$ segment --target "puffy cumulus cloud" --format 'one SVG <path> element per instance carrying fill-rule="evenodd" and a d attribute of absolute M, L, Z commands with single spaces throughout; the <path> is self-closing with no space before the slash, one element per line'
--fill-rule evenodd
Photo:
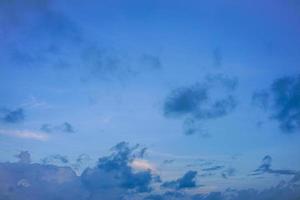
<path fill-rule="evenodd" d="M 0 108 L 0 119 L 2 122 L 9 123 L 18 123 L 24 121 L 25 117 L 24 111 L 23 108 L 19 108 L 15 109 L 16 110 L 6 108 L 2 108 L 1 110 Z"/>
<path fill-rule="evenodd" d="M 207 76 L 203 82 L 198 82 L 193 85 L 179 88 L 172 90 L 165 100 L 163 110 L 164 108 L 164 115 L 169 118 L 184 118 L 184 133 L 187 135 L 191 135 L 197 133 L 199 133 L 204 136 L 208 135 L 201 127 L 200 121 L 208 120 L 223 117 L 231 113 L 235 109 L 237 105 L 237 101 L 233 94 L 236 88 L 238 83 L 237 79 L 228 77 L 224 75 L 219 74 L 215 75 Z"/>
<path fill-rule="evenodd" d="M 44 124 L 41 126 L 40 130 L 47 133 L 53 133 L 57 132 L 62 133 L 74 133 L 76 132 L 73 126 L 73 125 L 68 122 L 64 122 L 64 123 L 58 125 Z"/>
<path fill-rule="evenodd" d="M 262 160 L 262 162 L 260 166 L 255 170 L 253 172 L 251 175 L 258 175 L 266 173 L 274 174 L 279 175 L 294 175 L 296 176 L 299 172 L 293 170 L 281 169 L 273 169 L 271 168 L 272 164 L 272 157 L 268 155 L 266 155 Z"/>
<path fill-rule="evenodd" d="M 0 135 L 4 135 L 6 136 L 19 138 L 24 139 L 28 139 L 41 141 L 45 141 L 49 139 L 49 136 L 46 134 L 41 133 L 39 132 L 23 130 L 0 130 Z"/>
<path fill-rule="evenodd" d="M 279 127 L 283 132 L 288 133 L 292 133 L 296 132 L 300 130 L 300 74 L 295 76 L 288 76 L 276 79 L 273 82 L 269 88 L 264 90 L 255 92 L 252 98 L 254 103 L 260 107 L 264 108 L 267 113 L 268 113 L 270 118 L 277 121 L 279 123 Z"/>
<path fill-rule="evenodd" d="M 183 177 L 176 179 L 178 180 L 164 182 L 161 186 L 161 187 L 168 188 L 177 189 L 175 190 L 186 189 L 193 188 L 197 187 L 196 181 L 197 171 L 193 171 L 191 170 L 187 172 L 182 176 Z"/>

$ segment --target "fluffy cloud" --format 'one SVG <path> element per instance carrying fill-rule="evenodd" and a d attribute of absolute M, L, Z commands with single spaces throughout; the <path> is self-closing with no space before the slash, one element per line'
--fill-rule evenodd
<path fill-rule="evenodd" d="M 296 132 L 300 130 L 300 74 L 295 76 L 289 76 L 276 79 L 268 89 L 256 92 L 253 95 L 253 102 L 260 107 L 265 109 L 271 119 L 275 120 L 279 123 L 279 127 L 283 132 L 287 133 L 291 133 Z"/>
<path fill-rule="evenodd" d="M 169 118 L 175 117 L 184 119 L 184 133 L 187 135 L 191 135 L 197 133 L 197 132 L 204 136 L 208 134 L 202 131 L 200 122 L 204 120 L 208 120 L 223 117 L 227 115 L 233 111 L 237 105 L 237 101 L 233 95 L 233 93 L 237 86 L 237 80 L 233 78 L 229 78 L 223 75 L 218 74 L 213 76 L 207 76 L 203 82 L 194 84 L 190 86 L 178 88 L 172 91 L 166 99 L 164 103 L 164 115 Z"/>

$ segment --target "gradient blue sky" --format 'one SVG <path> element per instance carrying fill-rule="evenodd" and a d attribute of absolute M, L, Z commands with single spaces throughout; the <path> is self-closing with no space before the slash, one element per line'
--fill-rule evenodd
<path fill-rule="evenodd" d="M 68 156 L 68 166 L 81 154 L 87 154 L 91 159 L 85 164 L 93 167 L 98 158 L 108 154 L 111 147 L 122 141 L 147 147 L 147 153 L 143 160 L 164 180 L 174 180 L 189 170 L 196 170 L 198 184 L 204 186 L 194 189 L 201 192 L 221 191 L 229 187 L 240 189 L 252 188 L 261 189 L 277 185 L 282 180 L 289 181 L 294 174 L 271 173 L 277 170 L 300 171 L 300 96 L 300 2 L 296 0 L 254 1 L 160 1 L 156 0 L 64 1 L 12 0 L 14 1 L 0 1 L 0 162 L 16 162 L 15 155 L 24 150 L 30 152 L 33 162 L 41 163 L 44 158 L 56 154 Z M 261 160 L 268 155 L 272 157 L 272 169 L 258 176 L 249 175 L 261 165 Z M 225 100 L 220 109 L 226 109 L 224 113 L 210 114 L 214 101 Z M 208 101 L 196 95 L 202 91 L 208 92 Z M 225 103 L 229 94 L 233 99 L 231 108 Z M 211 174 L 206 173 L 205 169 L 220 166 Z M 278 102 L 280 94 L 289 100 Z M 275 84 L 286 84 L 283 89 Z M 293 127 L 283 128 L 288 122 Z M 208 116 L 199 116 L 205 111 Z M 235 84 L 232 88 L 225 83 Z M 287 113 L 278 115 L 283 110 Z"/>

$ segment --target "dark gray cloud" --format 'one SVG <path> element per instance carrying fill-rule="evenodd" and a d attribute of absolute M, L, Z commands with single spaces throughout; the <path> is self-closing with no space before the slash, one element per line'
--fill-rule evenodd
<path fill-rule="evenodd" d="M 253 96 L 253 102 L 257 105 L 264 108 L 269 115 L 271 119 L 278 121 L 279 127 L 282 131 L 286 133 L 290 133 L 299 132 L 300 128 L 300 74 L 295 76 L 288 76 L 280 78 L 275 80 L 270 87 L 266 90 L 255 92 Z"/>
<path fill-rule="evenodd" d="M 298 174 L 298 172 L 293 170 L 281 169 L 272 169 L 272 157 L 268 155 L 266 155 L 262 160 L 262 162 L 260 166 L 255 170 L 253 172 L 251 175 L 260 175 L 266 173 L 278 175 L 294 175 Z"/>
<path fill-rule="evenodd" d="M 23 108 L 18 108 L 14 110 L 5 108 L 1 108 L 3 109 L 0 109 L 0 118 L 2 122 L 9 123 L 18 123 L 24 121 L 25 117 L 25 116 Z"/>
<path fill-rule="evenodd" d="M 170 188 L 178 190 L 182 189 L 186 189 L 193 188 L 197 187 L 196 181 L 197 171 L 193 171 L 191 170 L 187 172 L 182 176 L 183 177 L 176 179 L 178 180 L 164 182 L 161 186 L 161 187 L 166 188 Z"/>
<path fill-rule="evenodd" d="M 57 132 L 64 133 L 74 133 L 76 132 L 73 126 L 73 124 L 72 126 L 69 122 L 65 122 L 59 125 L 43 124 L 40 129 L 42 131 L 48 133 L 53 133 Z"/>
<path fill-rule="evenodd" d="M 233 112 L 237 105 L 237 101 L 233 94 L 238 84 L 237 79 L 233 78 L 229 78 L 223 75 L 215 75 L 207 76 L 203 82 L 199 82 L 193 85 L 187 87 L 183 87 L 172 90 L 165 100 L 163 110 L 164 108 L 164 115 L 169 118 L 184 118 L 184 133 L 187 135 L 191 135 L 196 133 L 200 133 L 200 135 L 206 136 L 208 135 L 201 127 L 200 121 L 208 120 L 223 117 Z"/>

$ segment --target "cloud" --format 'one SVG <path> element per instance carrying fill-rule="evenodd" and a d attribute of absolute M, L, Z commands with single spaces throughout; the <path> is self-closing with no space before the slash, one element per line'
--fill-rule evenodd
<path fill-rule="evenodd" d="M 187 171 L 182 177 L 177 179 L 178 180 L 173 181 L 169 181 L 165 182 L 161 185 L 161 187 L 166 188 L 170 188 L 178 190 L 182 189 L 186 189 L 193 188 L 197 187 L 196 180 L 197 171 L 195 171 L 189 170 L 191 171 Z"/>
<path fill-rule="evenodd" d="M 17 155 L 16 156 L 19 160 L 20 163 L 24 163 L 29 164 L 31 161 L 31 156 L 29 152 L 27 151 L 22 151 Z"/>
<path fill-rule="evenodd" d="M 144 155 L 143 150 L 139 145 L 130 146 L 127 142 L 121 142 L 111 149 L 113 151 L 110 155 L 99 158 L 97 165 L 93 167 L 88 167 L 80 174 L 76 174 L 74 170 L 70 167 L 64 167 L 51 164 L 45 164 L 31 163 L 30 155 L 27 151 L 23 151 L 18 154 L 19 162 L 12 163 L 8 162 L 0 162 L 0 199 L 27 200 L 37 200 L 41 199 L 50 200 L 55 199 L 74 200 L 118 200 L 122 199 L 149 200 L 240 200 L 267 200 L 265 199 L 280 200 L 284 199 L 295 200 L 300 198 L 299 173 L 295 174 L 291 180 L 287 182 L 282 182 L 276 186 L 262 190 L 250 189 L 246 189 L 240 190 L 229 188 L 222 192 L 209 192 L 205 194 L 190 189 L 197 189 L 196 179 L 197 171 L 188 171 L 181 177 L 174 181 L 164 182 L 162 188 L 152 187 L 157 180 L 150 170 L 135 171 L 131 164 L 136 160 L 144 160 L 139 156 Z M 270 163 L 270 157 L 265 157 L 262 165 L 269 169 Z M 86 155 L 82 155 L 77 158 L 81 161 L 86 160 Z"/>
<path fill-rule="evenodd" d="M 225 170 L 221 173 L 222 178 L 227 179 L 228 177 L 235 176 L 236 172 L 236 169 L 231 167 Z"/>
<path fill-rule="evenodd" d="M 9 109 L 5 108 L 0 110 L 0 117 L 1 121 L 2 121 L 6 123 L 18 123 L 24 121 L 25 117 L 24 110 L 22 108 L 18 108 L 14 110 Z"/>
<path fill-rule="evenodd" d="M 237 105 L 237 101 L 233 94 L 233 93 L 236 88 L 238 83 L 235 78 L 229 78 L 223 75 L 218 74 L 216 75 L 207 76 L 203 82 L 199 82 L 189 86 L 182 87 L 172 90 L 165 100 L 163 109 L 165 117 L 170 118 L 184 118 L 184 133 L 187 135 L 191 135 L 197 133 L 201 133 L 199 134 L 205 136 L 209 135 L 204 131 L 204 133 L 199 123 L 201 121 L 214 119 L 223 117 L 233 112 Z"/>
<path fill-rule="evenodd" d="M 82 199 L 87 199 L 87 192 L 83 190 L 83 188 L 80 181 L 76 175 L 71 168 L 67 167 L 59 167 L 52 165 L 33 164 L 25 163 L 0 163 L 0 199 L 28 200 L 49 199 L 64 199 L 68 200 L 75 199 L 84 200 Z"/>
<path fill-rule="evenodd" d="M 223 166 L 217 165 L 219 166 L 215 166 L 207 168 L 202 169 L 202 171 L 214 171 L 219 170 L 225 167 Z"/>
<path fill-rule="evenodd" d="M 279 127 L 283 132 L 288 133 L 292 133 L 297 132 L 300 128 L 300 92 L 299 94 L 300 86 L 300 75 L 296 75 L 294 76 L 288 76 L 279 78 L 273 81 L 270 87 L 266 90 L 258 91 L 253 94 L 253 99 L 254 103 L 260 107 L 263 107 L 266 112 L 268 113 L 270 118 L 277 121 L 279 123 Z"/>
<path fill-rule="evenodd" d="M 260 175 L 266 173 L 280 175 L 295 175 L 299 172 L 293 170 L 279 169 L 273 169 L 271 168 L 272 162 L 272 157 L 268 155 L 266 155 L 262 160 L 262 162 L 260 166 L 255 170 L 253 172 L 251 175 Z"/>
<path fill-rule="evenodd" d="M 47 157 L 43 159 L 42 158 L 42 163 L 45 164 L 55 164 L 59 163 L 63 164 L 67 164 L 69 161 L 67 157 L 68 156 L 64 156 L 57 154 L 53 155 Z"/>
<path fill-rule="evenodd" d="M 2 135 L 6 135 L 7 136 L 20 138 L 27 139 L 31 139 L 35 140 L 44 141 L 48 140 L 49 136 L 45 134 L 38 132 L 23 130 L 0 130 L 0 134 Z"/>
<path fill-rule="evenodd" d="M 42 131 L 48 133 L 58 132 L 63 133 L 75 133 L 75 130 L 72 125 L 68 122 L 65 122 L 59 125 L 43 124 L 40 129 Z"/>
<path fill-rule="evenodd" d="M 154 171 L 156 170 L 154 166 L 149 161 L 140 159 L 136 159 L 134 160 L 133 160 L 131 164 L 130 164 L 133 169 L 145 171 L 150 170 L 150 171 Z"/>
<path fill-rule="evenodd" d="M 67 70 L 71 73 L 75 71 L 80 73 L 75 77 L 83 83 L 95 80 L 126 80 L 145 70 L 156 70 L 162 68 L 162 63 L 159 57 L 153 55 L 145 54 L 140 58 L 139 66 L 134 66 L 131 58 L 128 58 L 128 52 L 120 52 L 119 48 L 113 46 L 104 42 L 99 41 L 99 38 L 87 37 L 90 36 L 88 29 L 82 24 L 76 22 L 77 15 L 69 12 L 64 8 L 59 1 L 54 1 L 46 0 L 42 2 L 38 0 L 28 0 L 26 3 L 16 0 L 10 1 L 0 1 L 0 21 L 1 33 L 0 60 L 3 65 L 10 67 L 43 68 L 58 70 Z"/>
<path fill-rule="evenodd" d="M 55 9 L 55 4 L 51 1 L 46 0 L 42 2 L 37 0 L 30 0 L 25 3 L 21 1 L 14 0 L 12 1 L 1 1 L 0 11 L 1 15 L 0 25 L 3 27 L 2 32 L 2 45 L 0 51 L 3 57 L 8 63 L 23 67 L 26 66 L 34 66 L 35 64 L 44 65 L 65 67 L 67 63 L 64 56 L 68 53 L 70 53 L 70 49 L 66 48 L 73 45 L 73 47 L 78 46 L 82 38 L 79 27 L 65 15 Z"/>
<path fill-rule="evenodd" d="M 30 163 L 30 154 L 27 152 L 22 152 L 19 154 L 20 162 L 14 163 L 0 163 L 0 199 L 30 200 L 41 199 L 75 199 L 94 200 L 98 199 L 107 200 L 121 199 L 128 194 L 146 193 L 152 191 L 151 184 L 155 181 L 150 169 L 146 169 L 136 172 L 132 164 L 144 154 L 144 148 L 140 149 L 139 144 L 131 147 L 127 142 L 122 142 L 113 147 L 111 155 L 100 158 L 96 166 L 86 168 L 81 175 L 76 175 L 72 168 L 68 167 L 60 167 L 49 163 L 49 162 L 41 164 L 34 163 Z M 64 156 L 55 155 L 48 158 L 61 160 L 67 162 Z M 77 159 L 81 161 L 86 156 L 81 156 Z"/>
<path fill-rule="evenodd" d="M 222 53 L 220 48 L 215 48 L 213 51 L 213 62 L 216 67 L 222 66 L 222 64 L 223 58 Z"/>
<path fill-rule="evenodd" d="M 151 69 L 161 69 L 162 67 L 162 63 L 159 57 L 157 56 L 152 55 L 148 54 L 145 54 L 141 56 L 140 61 L 141 59 L 141 63 L 143 66 L 144 64 L 146 68 L 147 67 Z"/>
<path fill-rule="evenodd" d="M 229 188 L 222 192 L 211 192 L 204 194 L 198 194 L 176 191 L 166 192 L 162 194 L 151 194 L 144 198 L 146 200 L 171 200 L 169 199 L 176 200 L 267 200 L 265 199 L 279 200 L 286 199 L 291 200 L 295 200 L 299 199 L 300 195 L 300 185 L 294 184 L 290 182 L 282 182 L 275 186 L 261 190 L 251 188 L 247 189 L 242 189 L 240 190 Z"/>
<path fill-rule="evenodd" d="M 167 159 L 163 161 L 163 164 L 170 164 L 174 162 L 176 160 L 174 159 Z"/>

